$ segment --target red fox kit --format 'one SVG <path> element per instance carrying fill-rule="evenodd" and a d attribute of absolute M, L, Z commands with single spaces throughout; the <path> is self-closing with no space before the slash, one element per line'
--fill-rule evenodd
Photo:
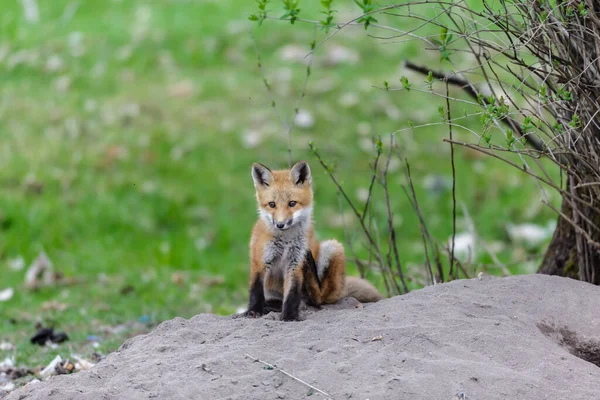
<path fill-rule="evenodd" d="M 252 167 L 252 173 L 258 204 L 259 218 L 253 229 L 250 242 L 251 271 L 248 310 L 245 316 L 256 317 L 270 311 L 283 311 L 283 321 L 299 320 L 299 307 L 302 299 L 313 306 L 334 303 L 346 296 L 352 296 L 363 302 L 374 302 L 383 298 L 374 286 L 362 279 L 345 276 L 345 258 L 343 246 L 337 240 L 329 240 L 319 243 L 315 237 L 312 219 L 313 194 L 310 166 L 305 161 L 299 161 L 289 170 L 279 170 L 273 171 L 261 164 L 255 163 Z"/>

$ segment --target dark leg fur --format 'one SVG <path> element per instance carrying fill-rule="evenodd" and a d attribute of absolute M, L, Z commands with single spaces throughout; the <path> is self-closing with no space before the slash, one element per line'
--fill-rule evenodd
<path fill-rule="evenodd" d="M 306 255 L 304 267 L 305 269 L 305 273 L 310 273 L 311 277 L 314 277 L 320 289 L 321 287 L 321 281 L 319 280 L 316 261 L 315 261 L 311 250 L 308 250 Z"/>
<path fill-rule="evenodd" d="M 283 302 L 283 315 L 282 317 L 283 321 L 299 321 L 299 309 L 301 301 L 302 291 L 302 287 L 301 283 L 294 273 L 290 273 L 286 278 L 291 280 L 289 288 Z"/>
<path fill-rule="evenodd" d="M 311 251 L 308 250 L 303 266 L 303 272 L 304 276 L 303 285 L 303 297 L 307 305 L 320 308 L 321 303 L 320 298 L 321 281 L 319 280 L 316 263 Z"/>
<path fill-rule="evenodd" d="M 264 313 L 267 314 L 270 312 L 281 312 L 282 310 L 282 300 L 278 299 L 269 299 L 271 300 L 266 300 L 264 308 Z"/>
<path fill-rule="evenodd" d="M 262 316 L 264 314 L 265 302 L 263 282 L 261 275 L 257 275 L 250 288 L 249 293 L 249 301 L 248 310 L 245 316 L 254 318 Z"/>

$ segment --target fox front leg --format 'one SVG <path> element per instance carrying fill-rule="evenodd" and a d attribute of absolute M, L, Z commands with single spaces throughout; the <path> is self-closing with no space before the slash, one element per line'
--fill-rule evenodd
<path fill-rule="evenodd" d="M 284 280 L 284 291 L 283 310 L 282 321 L 299 321 L 300 319 L 299 310 L 301 302 L 303 280 L 302 267 L 298 266 L 287 270 Z"/>
<path fill-rule="evenodd" d="M 316 262 L 313 257 L 312 251 L 309 249 L 306 254 L 306 256 L 302 266 L 303 270 L 303 296 L 306 304 L 317 308 L 321 308 L 322 301 L 321 282 L 319 278 Z"/>
<path fill-rule="evenodd" d="M 256 318 L 262 316 L 264 313 L 265 302 L 264 289 L 264 277 L 265 273 L 264 268 L 256 268 L 253 264 L 251 274 L 249 294 L 248 310 L 246 311 L 245 316 L 252 318 Z"/>

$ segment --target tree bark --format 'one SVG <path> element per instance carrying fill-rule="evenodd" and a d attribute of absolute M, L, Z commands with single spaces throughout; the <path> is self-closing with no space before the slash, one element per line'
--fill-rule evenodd
<path fill-rule="evenodd" d="M 587 196 L 587 200 L 591 201 L 594 207 L 582 207 L 581 211 L 592 224 L 581 221 L 577 224 L 588 233 L 590 238 L 595 244 L 575 229 L 572 224 L 562 216 L 567 216 L 573 221 L 580 219 L 578 214 L 574 212 L 568 200 L 564 199 L 561 208 L 561 214 L 558 218 L 557 226 L 537 273 L 567 277 L 584 281 L 600 286 L 600 249 L 596 246 L 600 241 L 600 232 L 598 228 L 600 224 L 600 213 L 596 210 L 600 209 L 600 199 L 593 195 Z"/>
<path fill-rule="evenodd" d="M 544 258 L 538 270 L 538 273 L 567 277 L 575 279 L 579 279 L 579 272 L 576 241 L 576 233 L 574 228 L 569 222 L 559 215 L 557 225 L 550 243 L 545 253 Z M 564 215 L 571 215 L 572 211 L 568 201 L 563 200 L 561 211 Z"/>

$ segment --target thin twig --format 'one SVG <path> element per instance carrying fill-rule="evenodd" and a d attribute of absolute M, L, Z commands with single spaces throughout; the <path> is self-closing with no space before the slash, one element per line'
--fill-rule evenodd
<path fill-rule="evenodd" d="M 362 261 L 358 257 L 356 253 L 351 239 L 348 232 L 348 227 L 346 226 L 346 222 L 344 217 L 342 203 L 341 195 L 338 191 L 338 201 L 343 228 L 347 244 L 353 259 L 359 270 L 360 277 L 364 279 L 366 276 L 366 269 Z"/>
<path fill-rule="evenodd" d="M 391 158 L 392 149 L 394 148 L 394 135 L 390 135 L 390 148 L 388 152 L 387 160 L 385 168 L 383 172 L 382 186 L 383 186 L 388 218 L 388 227 L 390 236 L 389 240 L 388 255 L 388 262 L 391 269 L 392 262 L 390 254 L 393 249 L 397 272 L 403 287 L 404 293 L 408 293 L 409 290 L 404 277 L 398 251 L 395 229 L 393 223 L 393 214 L 391 210 L 390 198 L 388 189 L 387 176 L 389 169 L 389 165 Z M 396 278 L 393 281 L 398 289 Z"/>
<path fill-rule="evenodd" d="M 437 283 L 434 275 L 429 256 L 427 238 L 429 234 L 417 200 L 416 194 L 413 183 L 408 159 L 405 159 L 405 169 L 410 190 L 412 197 L 412 201 L 405 187 L 403 188 L 419 219 L 420 224 L 419 224 L 424 248 L 427 268 L 429 275 L 431 284 L 435 285 Z M 440 263 L 438 263 L 438 272 L 440 281 L 444 282 L 443 271 Z M 431 243 L 431 238 L 429 238 Z"/>
<path fill-rule="evenodd" d="M 456 225 L 456 173 L 454 155 L 454 148 L 452 143 L 450 143 L 451 156 L 452 178 L 452 195 L 453 207 L 452 211 L 453 221 L 452 242 L 450 262 L 450 271 L 449 273 L 451 277 L 454 270 L 455 254 L 454 256 L 455 247 Z M 447 119 L 449 128 L 449 132 L 450 140 L 453 141 L 452 120 L 449 98 L 449 85 L 447 80 L 446 82 L 446 95 L 447 115 Z M 458 279 L 459 276 L 458 269 L 456 269 L 454 279 Z"/>
<path fill-rule="evenodd" d="M 482 246 L 490 256 L 496 267 L 500 268 L 505 275 L 506 276 L 512 275 L 506 266 L 497 257 L 495 253 L 483 238 L 477 234 L 473 220 L 472 220 L 464 202 L 461 202 L 461 206 L 463 213 L 465 219 L 469 230 L 471 234 L 476 240 L 480 242 Z"/>
<path fill-rule="evenodd" d="M 265 87 L 271 98 L 271 106 L 274 110 L 281 124 L 285 129 L 289 129 L 289 126 L 285 122 L 278 108 L 275 100 L 275 96 L 269 83 L 264 72 L 264 68 L 262 62 L 259 50 L 253 32 L 251 35 L 255 51 L 257 61 L 257 65 Z"/>
<path fill-rule="evenodd" d="M 577 266 L 581 272 L 581 278 L 596 283 L 600 258 L 595 247 L 600 242 L 598 217 L 600 210 L 598 183 L 600 178 L 600 126 L 598 101 L 600 90 L 600 6 L 596 0 L 552 2 L 548 1 L 522 0 L 498 4 L 495 0 L 484 0 L 482 10 L 473 10 L 466 1 L 430 0 L 416 0 L 374 10 L 335 27 L 335 31 L 319 43 L 318 47 L 347 26 L 362 24 L 360 18 L 379 13 L 390 16 L 419 21 L 415 29 L 405 30 L 373 23 L 369 26 L 384 31 L 388 35 L 370 35 L 387 41 L 409 37 L 421 40 L 434 52 L 446 51 L 446 60 L 454 70 L 449 72 L 431 71 L 433 77 L 446 82 L 446 94 L 449 84 L 460 87 L 481 107 L 485 136 L 475 129 L 456 124 L 462 117 L 451 118 L 449 101 L 472 103 L 467 100 L 446 97 L 449 128 L 465 129 L 480 140 L 485 139 L 490 149 L 483 149 L 477 144 L 467 145 L 451 138 L 443 140 L 450 143 L 453 158 L 453 144 L 460 144 L 501 160 L 533 177 L 543 196 L 543 202 L 558 212 L 565 224 L 558 224 L 567 238 L 575 237 L 566 245 L 577 246 Z M 491 131 L 497 129 L 501 132 L 507 144 L 504 150 L 517 156 L 521 162 L 513 162 L 496 154 L 500 146 L 489 144 Z M 559 211 L 550 205 L 546 184 L 557 191 L 570 212 Z M 444 28 L 443 44 L 432 36 L 417 34 L 424 27 Z M 467 68 L 460 67 L 450 59 L 464 53 L 474 56 L 475 62 Z M 560 168 L 560 181 L 556 182 L 539 158 L 546 158 Z M 405 67 L 424 74 L 431 72 L 428 68 L 408 62 Z M 458 265 L 456 272 L 463 267 L 454 257 L 454 242 L 448 250 L 451 262 Z M 453 202 L 456 210 L 454 163 L 453 159 Z M 536 174 L 529 166 L 530 161 L 542 171 Z M 512 135 L 521 137 L 524 150 L 514 139 Z M 474 86 L 474 81 L 481 81 L 485 86 Z M 418 13 L 419 8 L 426 8 L 426 13 Z M 567 183 L 563 182 L 563 174 L 568 176 Z M 453 242 L 457 227 L 453 225 Z M 369 222 L 369 233 L 375 233 Z M 374 254 L 373 248 L 369 248 L 369 255 Z M 304 21 L 315 24 L 319 21 Z M 413 88 L 416 93 L 423 90 Z"/>
<path fill-rule="evenodd" d="M 250 34 L 252 39 L 256 55 L 257 65 L 265 87 L 271 98 L 271 106 L 274 110 L 282 126 L 286 131 L 288 146 L 287 151 L 289 168 L 291 168 L 293 163 L 292 152 L 292 131 L 295 126 L 297 117 L 298 116 L 301 104 L 306 95 L 307 85 L 312 72 L 313 57 L 311 56 L 307 65 L 303 84 L 300 95 L 297 102 L 291 122 L 289 124 L 285 122 L 280 112 L 275 99 L 275 95 L 265 75 L 259 50 L 254 35 Z M 310 46 L 314 48 L 316 37 L 316 27 L 315 25 L 314 34 L 314 39 Z"/>
<path fill-rule="evenodd" d="M 292 152 L 291 132 L 295 126 L 296 120 L 299 113 L 300 107 L 301 104 L 306 95 L 306 91 L 309 79 L 311 75 L 312 71 L 312 67 L 314 56 L 310 56 L 309 59 L 308 65 L 307 65 L 303 84 L 300 96 L 297 103 L 292 120 L 288 126 L 287 134 L 288 140 L 288 158 L 289 168 L 291 168 L 293 163 Z M 314 29 L 314 36 L 312 44 L 311 42 L 311 47 L 314 48 L 316 39 L 317 26 L 315 24 Z"/>
<path fill-rule="evenodd" d="M 245 354 L 246 357 L 249 358 L 255 362 L 258 362 L 271 368 L 279 371 L 295 380 L 316 391 L 330 398 L 331 398 L 331 396 L 325 392 L 306 382 L 294 376 L 282 369 L 276 366 L 263 361 L 248 354 Z"/>
<path fill-rule="evenodd" d="M 550 208 L 558 214 L 570 224 L 574 229 L 585 237 L 589 244 L 598 250 L 600 250 L 600 243 L 593 240 L 591 236 L 575 222 L 570 218 L 555 207 L 546 200 L 542 199 L 541 202 Z"/>
<path fill-rule="evenodd" d="M 445 81 L 464 90 L 470 97 L 478 101 L 481 99 L 486 106 L 488 101 L 474 88 L 474 86 L 467 81 L 458 77 L 453 74 L 447 74 L 437 71 L 433 71 L 424 66 L 418 65 L 410 61 L 406 61 L 404 65 L 408 69 L 426 75 L 430 72 L 434 78 Z M 509 117 L 506 117 L 502 120 L 521 137 L 525 137 L 527 141 L 535 150 L 542 151 L 544 150 L 544 146 L 537 138 L 532 135 L 525 133 L 517 121 Z"/>
<path fill-rule="evenodd" d="M 338 191 L 344 198 L 346 202 L 351 208 L 357 218 L 358 219 L 362 229 L 369 242 L 370 248 L 373 248 L 380 265 L 385 266 L 385 265 L 380 247 L 374 239 L 370 231 L 365 224 L 361 217 L 361 215 L 354 204 L 333 174 L 311 141 L 310 148 L 335 185 Z M 392 275 L 390 270 L 391 266 L 387 266 L 385 271 L 382 271 L 382 275 L 384 279 L 384 283 L 389 293 L 387 277 Z"/>
<path fill-rule="evenodd" d="M 364 221 L 365 217 L 366 217 L 372 195 L 372 193 L 377 175 L 377 169 L 378 163 L 381 153 L 381 152 L 378 147 L 377 152 L 377 154 L 375 160 L 374 159 L 373 170 L 371 180 L 369 185 L 368 194 L 367 200 L 366 200 L 361 219 Z"/>

